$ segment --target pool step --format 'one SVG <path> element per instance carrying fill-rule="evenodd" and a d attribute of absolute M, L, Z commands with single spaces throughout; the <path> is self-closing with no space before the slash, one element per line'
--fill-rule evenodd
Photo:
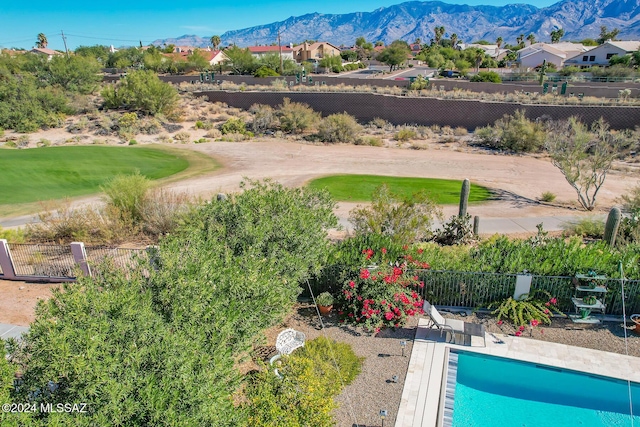
<path fill-rule="evenodd" d="M 447 371 L 443 416 L 443 420 L 442 427 L 452 427 L 453 423 L 453 413 L 457 376 L 458 354 L 454 352 L 449 352 Z"/>

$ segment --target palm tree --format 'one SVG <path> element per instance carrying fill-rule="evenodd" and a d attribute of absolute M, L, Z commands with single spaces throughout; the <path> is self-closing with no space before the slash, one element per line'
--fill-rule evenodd
<path fill-rule="evenodd" d="M 564 35 L 564 30 L 561 28 L 560 28 L 556 30 L 552 30 L 550 34 L 551 36 L 551 42 L 554 43 L 558 43 L 560 40 Z"/>
<path fill-rule="evenodd" d="M 535 35 L 532 33 L 527 36 L 527 41 L 529 41 L 531 45 L 535 43 Z"/>
<path fill-rule="evenodd" d="M 214 50 L 218 50 L 217 49 L 221 42 L 221 40 L 220 36 L 216 35 L 213 35 L 210 40 L 211 45 L 212 45 Z"/>
<path fill-rule="evenodd" d="M 524 34 L 520 34 L 516 39 L 517 43 L 521 48 L 524 47 Z"/>
<path fill-rule="evenodd" d="M 503 42 L 503 38 L 502 37 L 498 37 L 496 40 L 496 44 L 498 48 L 499 50 Z"/>
<path fill-rule="evenodd" d="M 459 42 L 457 33 L 453 33 L 450 38 L 452 46 L 455 49 L 458 42 Z"/>
<path fill-rule="evenodd" d="M 443 26 L 436 26 L 434 32 L 435 32 L 435 36 L 434 41 L 436 45 L 439 45 L 443 35 L 444 35 L 445 31 L 445 27 Z"/>
<path fill-rule="evenodd" d="M 39 48 L 46 48 L 48 44 L 48 41 L 46 35 L 43 33 L 39 33 L 37 36 L 36 47 Z"/>

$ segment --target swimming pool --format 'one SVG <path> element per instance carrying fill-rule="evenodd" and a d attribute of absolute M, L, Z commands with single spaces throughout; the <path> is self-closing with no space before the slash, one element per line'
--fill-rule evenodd
<path fill-rule="evenodd" d="M 457 427 L 537 427 L 541 426 L 622 427 L 631 426 L 628 383 L 624 381 L 541 365 L 469 352 L 457 351 L 457 370 L 453 403 L 452 426 Z M 631 383 L 631 393 L 633 402 L 634 425 L 640 427 L 640 384 Z"/>

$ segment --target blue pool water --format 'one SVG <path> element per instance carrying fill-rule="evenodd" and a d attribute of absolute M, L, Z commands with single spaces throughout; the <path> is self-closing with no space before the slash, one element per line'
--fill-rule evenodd
<path fill-rule="evenodd" d="M 623 381 L 507 359 L 466 352 L 458 352 L 457 380 L 453 410 L 453 427 L 558 427 L 569 426 L 592 427 L 631 427 L 628 384 Z M 631 383 L 634 418 L 634 427 L 640 427 L 640 384 Z"/>

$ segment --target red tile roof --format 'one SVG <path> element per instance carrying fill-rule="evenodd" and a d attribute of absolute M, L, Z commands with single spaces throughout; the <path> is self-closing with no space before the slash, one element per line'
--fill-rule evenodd
<path fill-rule="evenodd" d="M 251 53 L 278 52 L 280 51 L 280 47 L 278 46 L 250 46 L 248 48 Z M 282 52 L 293 52 L 293 49 L 288 47 L 282 46 Z"/>

